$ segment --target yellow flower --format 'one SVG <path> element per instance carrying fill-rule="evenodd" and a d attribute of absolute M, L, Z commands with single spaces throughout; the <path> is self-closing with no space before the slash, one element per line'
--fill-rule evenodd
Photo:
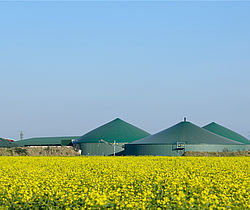
<path fill-rule="evenodd" d="M 229 157 L 225 158 L 201 157 L 0 157 L 0 210 L 5 209 L 38 209 L 42 208 L 55 209 L 133 209 L 181 209 L 185 208 L 202 209 L 248 209 L 250 206 L 249 197 L 250 175 L 249 157 Z"/>

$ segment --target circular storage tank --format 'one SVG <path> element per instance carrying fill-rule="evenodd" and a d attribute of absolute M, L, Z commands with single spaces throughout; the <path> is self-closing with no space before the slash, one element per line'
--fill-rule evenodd
<path fill-rule="evenodd" d="M 122 155 L 124 150 L 124 145 L 133 141 L 146 137 L 150 135 L 149 133 L 126 122 L 118 118 L 101 126 L 89 132 L 77 139 L 73 142 L 74 146 L 80 149 L 82 155 L 102 156 L 117 155 Z"/>
<path fill-rule="evenodd" d="M 184 118 L 184 121 L 177 124 L 171 127 L 160 132 L 142 139 L 133 142 L 125 145 L 125 155 L 140 155 L 179 156 L 183 155 L 185 151 L 208 152 L 214 152 L 233 151 L 246 150 L 246 145 L 240 142 L 234 141 L 224 137 L 217 135 L 195 125 L 190 122 L 187 122 Z"/>
<path fill-rule="evenodd" d="M 250 144 L 250 141 L 245 137 L 236 132 L 229 129 L 214 122 L 211 123 L 203 127 L 205 129 L 211 132 L 224 137 L 232 140 L 246 144 Z"/>

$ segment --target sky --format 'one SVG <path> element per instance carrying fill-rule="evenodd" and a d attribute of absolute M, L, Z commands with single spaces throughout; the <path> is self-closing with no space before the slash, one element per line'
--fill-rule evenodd
<path fill-rule="evenodd" d="M 101 125 L 118 117 L 151 133 L 156 133 L 181 121 L 186 117 L 188 121 L 203 126 L 214 121 L 250 138 L 250 2 L 141 2 L 38 2 L 0 2 L 0 137 L 19 139 L 19 132 L 23 131 L 24 137 L 81 135 Z"/>

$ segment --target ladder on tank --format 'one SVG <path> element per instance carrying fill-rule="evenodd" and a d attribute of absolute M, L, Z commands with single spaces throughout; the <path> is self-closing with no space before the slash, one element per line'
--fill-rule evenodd
<path fill-rule="evenodd" d="M 185 142 L 176 142 L 176 144 L 174 150 L 177 150 L 177 153 L 181 155 L 183 155 L 185 151 Z"/>

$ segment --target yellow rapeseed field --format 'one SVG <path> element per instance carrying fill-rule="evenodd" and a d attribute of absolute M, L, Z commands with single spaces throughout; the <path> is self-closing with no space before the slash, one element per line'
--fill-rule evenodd
<path fill-rule="evenodd" d="M 94 209 L 113 208 L 120 209 L 155 209 L 168 208 L 181 209 L 187 208 L 196 209 L 225 209 L 229 208 L 240 209 L 250 209 L 249 196 L 250 178 L 249 174 L 250 166 L 250 161 L 249 157 L 0 157 L 0 209 L 79 209 L 83 208 Z"/>

